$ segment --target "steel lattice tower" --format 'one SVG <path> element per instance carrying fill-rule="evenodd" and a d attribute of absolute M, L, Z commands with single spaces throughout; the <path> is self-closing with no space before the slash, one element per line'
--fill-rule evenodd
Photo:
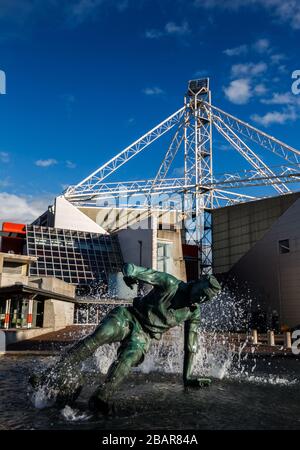
<path fill-rule="evenodd" d="M 212 209 L 220 207 L 255 200 L 259 197 L 235 191 L 255 186 L 272 186 L 277 194 L 283 195 L 293 192 L 287 185 L 294 182 L 294 191 L 300 188 L 299 151 L 245 122 L 225 112 L 212 104 L 209 79 L 190 80 L 184 100 L 184 106 L 116 155 L 75 186 L 70 186 L 63 194 L 67 200 L 78 206 L 98 205 L 106 199 L 116 199 L 119 206 L 127 207 L 128 196 L 145 199 L 138 204 L 150 214 L 154 210 L 159 208 L 181 211 L 184 223 L 183 236 L 185 242 L 196 244 L 199 250 L 199 265 L 200 273 L 209 273 L 212 268 Z M 170 143 L 154 179 L 137 181 L 105 182 L 108 177 L 151 144 L 171 130 L 174 131 Z M 225 139 L 227 143 L 243 157 L 252 168 L 242 172 L 224 174 L 216 177 L 213 171 L 213 152 L 215 153 L 213 134 L 213 129 Z M 262 158 L 252 149 L 256 145 L 265 155 L 269 150 L 273 155 L 285 160 L 285 164 L 270 168 Z M 181 156 L 185 174 L 180 178 L 166 178 L 176 156 Z M 177 193 L 175 203 L 171 197 Z"/>

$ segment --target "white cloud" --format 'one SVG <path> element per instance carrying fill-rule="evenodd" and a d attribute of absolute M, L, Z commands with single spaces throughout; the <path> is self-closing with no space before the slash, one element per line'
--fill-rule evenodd
<path fill-rule="evenodd" d="M 164 93 L 164 91 L 160 88 L 156 86 L 150 88 L 150 87 L 143 89 L 143 93 L 146 95 L 152 96 L 155 95 L 160 95 Z"/>
<path fill-rule="evenodd" d="M 234 64 L 231 69 L 231 73 L 232 77 L 254 77 L 260 75 L 265 72 L 267 71 L 267 64 L 264 62 L 261 62 L 257 63 L 246 63 Z"/>
<path fill-rule="evenodd" d="M 220 8 L 235 11 L 239 9 L 251 6 L 255 7 L 255 6 L 263 8 L 267 10 L 271 15 L 282 23 L 289 23 L 292 28 L 296 29 L 300 29 L 300 4 L 299 0 L 221 0 L 194 0 L 194 4 L 196 7 L 215 8 Z"/>
<path fill-rule="evenodd" d="M 51 158 L 43 160 L 42 159 L 35 161 L 35 165 L 39 167 L 49 167 L 57 164 L 59 162 L 55 159 Z"/>
<path fill-rule="evenodd" d="M 218 147 L 220 150 L 225 152 L 230 151 L 232 150 L 232 146 L 229 144 L 220 144 Z"/>
<path fill-rule="evenodd" d="M 44 197 L 36 198 L 21 196 L 4 192 L 0 193 L 0 214 L 1 220 L 6 221 L 13 221 L 23 223 L 30 223 L 46 210 L 47 206 L 50 204 L 53 197 L 49 195 Z"/>
<path fill-rule="evenodd" d="M 265 127 L 267 127 L 274 124 L 278 124 L 283 125 L 288 122 L 292 122 L 297 120 L 299 118 L 299 114 L 297 112 L 295 108 L 291 107 L 283 111 L 276 111 L 268 112 L 264 115 L 260 115 L 256 114 L 252 115 L 251 118 L 253 120 L 259 124 Z"/>
<path fill-rule="evenodd" d="M 190 33 L 190 30 L 189 25 L 187 21 L 183 21 L 181 25 L 177 25 L 176 23 L 172 22 L 168 22 L 165 26 L 165 32 L 169 35 L 185 35 Z"/>
<path fill-rule="evenodd" d="M 128 118 L 125 122 L 125 124 L 129 126 L 135 124 L 136 120 L 134 117 L 132 117 Z"/>
<path fill-rule="evenodd" d="M 77 164 L 69 160 L 67 160 L 66 163 L 66 167 L 70 169 L 72 169 L 76 168 L 77 165 L 75 165 Z"/>
<path fill-rule="evenodd" d="M 69 9 L 69 13 L 72 17 L 78 23 L 82 22 L 87 18 L 94 14 L 96 9 L 102 4 L 104 0 L 78 0 L 80 1 L 70 2 Z"/>
<path fill-rule="evenodd" d="M 69 24 L 75 25 L 80 24 L 87 20 L 95 18 L 99 13 L 101 6 L 106 7 L 111 6 L 116 9 L 120 13 L 124 11 L 128 8 L 129 4 L 128 0 L 122 0 L 111 2 L 108 0 L 72 0 L 68 2 L 68 8 L 66 9 L 66 13 L 68 20 Z"/>
<path fill-rule="evenodd" d="M 248 103 L 252 95 L 251 92 L 250 83 L 249 79 L 238 79 L 230 82 L 229 86 L 223 88 L 225 95 L 230 102 L 240 105 Z"/>
<path fill-rule="evenodd" d="M 180 178 L 184 177 L 184 166 L 180 166 L 182 167 L 177 167 L 173 169 L 172 174 L 173 177 L 177 177 Z"/>
<path fill-rule="evenodd" d="M 278 68 L 278 72 L 282 74 L 284 74 L 288 73 L 288 69 L 287 69 L 286 65 L 280 65 Z"/>
<path fill-rule="evenodd" d="M 228 56 L 238 56 L 242 55 L 247 54 L 248 50 L 248 46 L 246 45 L 240 45 L 240 46 L 232 48 L 228 48 L 222 52 Z"/>
<path fill-rule="evenodd" d="M 266 53 L 268 53 L 270 50 L 270 43 L 268 39 L 263 38 L 258 40 L 253 44 L 253 49 L 257 52 L 261 54 Z"/>
<path fill-rule="evenodd" d="M 145 33 L 145 37 L 149 39 L 158 39 L 164 35 L 165 34 L 161 31 L 156 29 L 150 29 L 152 30 L 147 30 Z"/>
<path fill-rule="evenodd" d="M 261 100 L 262 103 L 270 105 L 270 104 L 285 105 L 295 104 L 299 102 L 297 97 L 292 95 L 290 92 L 280 93 L 274 92 L 271 98 Z"/>
<path fill-rule="evenodd" d="M 88 20 L 93 20 L 99 16 L 104 8 L 111 8 L 121 13 L 127 9 L 129 5 L 129 0 L 116 0 L 112 1 L 108 0 L 25 0 L 0 0 L 0 18 L 13 23 L 23 25 L 25 21 L 37 22 L 39 18 L 49 11 L 57 17 L 61 18 L 63 22 L 69 26 L 77 26 Z"/>
<path fill-rule="evenodd" d="M 10 154 L 7 152 L 2 152 L 4 151 L 0 152 L 0 162 L 5 163 L 9 163 L 10 161 Z"/>
<path fill-rule="evenodd" d="M 275 54 L 271 55 L 271 61 L 272 63 L 277 65 L 278 64 L 279 64 L 286 59 L 286 56 L 283 54 Z"/>
<path fill-rule="evenodd" d="M 267 89 L 266 86 L 262 83 L 259 84 L 254 87 L 254 93 L 259 96 L 265 95 L 267 93 Z"/>
<path fill-rule="evenodd" d="M 155 29 L 147 30 L 145 33 L 145 37 L 151 39 L 158 39 L 164 36 L 184 36 L 190 34 L 191 31 L 189 25 L 187 21 L 183 21 L 182 24 L 177 24 L 174 22 L 170 22 L 166 23 L 166 24 L 162 30 Z"/>

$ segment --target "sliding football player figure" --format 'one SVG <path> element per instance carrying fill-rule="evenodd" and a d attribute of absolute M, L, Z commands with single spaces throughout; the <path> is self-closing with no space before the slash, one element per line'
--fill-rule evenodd
<path fill-rule="evenodd" d="M 130 372 L 131 368 L 140 364 L 148 351 L 152 339 L 160 340 L 162 334 L 175 327 L 184 323 L 184 345 L 183 382 L 185 387 L 204 387 L 209 385 L 211 380 L 207 378 L 196 378 L 192 376 L 193 362 L 198 349 L 197 340 L 197 333 L 200 323 L 200 304 L 211 300 L 220 292 L 221 288 L 216 278 L 212 275 L 204 275 L 199 280 L 186 283 L 169 274 L 131 264 L 125 264 L 123 268 L 124 281 L 130 287 L 139 282 L 147 283 L 154 286 L 145 296 L 134 298 L 132 306 L 119 306 L 110 311 L 92 333 L 76 343 L 66 351 L 54 366 L 41 376 L 33 376 L 30 383 L 37 387 L 43 386 L 54 393 L 56 400 L 59 404 L 66 404 L 74 401 L 78 396 L 84 383 L 84 376 L 80 367 L 82 362 L 92 355 L 101 345 L 119 342 L 118 356 L 109 369 L 104 384 L 99 386 L 88 401 L 90 409 L 108 414 L 112 407 L 111 398 L 117 388 Z"/>

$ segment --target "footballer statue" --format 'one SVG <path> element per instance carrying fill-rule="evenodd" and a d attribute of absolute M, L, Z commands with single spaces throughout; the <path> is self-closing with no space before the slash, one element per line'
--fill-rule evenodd
<path fill-rule="evenodd" d="M 30 380 L 31 384 L 36 388 L 42 387 L 54 393 L 57 403 L 63 405 L 73 402 L 79 395 L 84 383 L 84 376 L 80 368 L 80 364 L 94 353 L 101 345 L 120 342 L 117 359 L 113 363 L 109 369 L 104 383 L 98 387 L 89 400 L 89 406 L 91 410 L 108 414 L 112 407 L 111 398 L 117 388 L 130 372 L 131 368 L 142 363 L 153 339 L 159 340 L 163 333 L 174 327 L 184 323 L 184 345 L 183 382 L 185 387 L 204 387 L 209 385 L 211 380 L 207 378 L 196 378 L 192 376 L 193 363 L 195 355 L 198 350 L 197 341 L 197 332 L 200 322 L 200 305 L 212 299 L 220 292 L 221 288 L 216 278 L 212 275 L 204 275 L 199 280 L 186 283 L 167 273 L 161 272 L 129 263 L 123 266 L 123 274 L 125 283 L 130 287 L 139 282 L 148 283 L 154 287 L 144 296 L 135 298 L 131 306 L 118 306 L 111 310 L 91 334 L 77 342 L 66 351 L 55 365 L 40 376 L 33 375 Z"/>

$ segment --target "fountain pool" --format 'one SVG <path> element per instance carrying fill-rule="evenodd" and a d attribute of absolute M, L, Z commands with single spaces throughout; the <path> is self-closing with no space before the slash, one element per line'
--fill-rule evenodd
<path fill-rule="evenodd" d="M 112 418 L 95 417 L 87 410 L 87 401 L 95 386 L 91 382 L 87 384 L 77 402 L 72 408 L 68 406 L 63 409 L 51 407 L 40 409 L 37 399 L 33 402 L 27 380 L 32 371 L 53 363 L 53 357 L 39 356 L 13 356 L 5 355 L 0 358 L 0 429 L 104 429 L 206 429 L 300 429 L 300 362 L 297 358 L 269 357 L 249 357 L 241 359 L 237 356 L 231 356 L 219 364 L 206 360 L 206 373 L 216 377 L 211 387 L 203 390 L 184 390 L 178 370 L 165 359 L 164 369 L 154 364 L 155 358 L 150 354 L 139 370 L 135 370 L 119 389 L 116 416 Z M 85 369 L 92 380 L 100 381 L 103 375 L 94 376 L 99 372 L 97 365 L 101 359 L 103 366 L 108 366 L 110 358 L 104 348 L 102 354 L 98 353 L 92 362 L 85 364 Z M 202 358 L 198 365 L 204 363 Z"/>

